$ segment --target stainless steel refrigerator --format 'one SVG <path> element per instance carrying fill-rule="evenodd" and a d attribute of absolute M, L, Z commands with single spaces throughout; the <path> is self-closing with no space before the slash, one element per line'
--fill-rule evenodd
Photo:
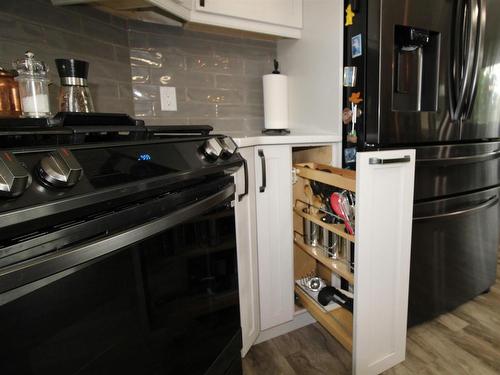
<path fill-rule="evenodd" d="M 411 271 L 410 282 L 409 325 L 417 324 L 450 310 L 488 290 L 495 283 L 500 220 L 499 200 L 500 192 L 500 0 L 346 0 L 346 25 L 344 31 L 344 62 L 345 66 L 344 99 L 346 110 L 351 109 L 353 98 L 357 99 L 358 115 L 354 133 L 348 119 L 344 127 L 344 166 L 354 168 L 353 151 L 405 147 L 414 147 L 417 152 Z M 387 229 L 390 236 L 391 221 L 398 218 L 388 218 Z"/>

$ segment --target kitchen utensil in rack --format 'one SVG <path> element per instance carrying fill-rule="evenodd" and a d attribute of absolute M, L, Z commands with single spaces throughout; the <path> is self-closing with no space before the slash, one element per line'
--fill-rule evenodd
<path fill-rule="evenodd" d="M 296 203 L 299 203 L 303 206 L 302 211 L 305 213 L 312 214 L 313 210 L 326 215 L 327 216 L 331 217 L 333 221 L 343 222 L 344 220 L 342 217 L 334 213 L 327 210 L 326 207 L 324 208 L 318 205 L 315 205 L 311 203 L 309 203 L 301 199 L 296 199 L 295 202 L 295 207 L 299 207 L 300 206 Z"/>
<path fill-rule="evenodd" d="M 323 306 L 327 306 L 332 302 L 334 302 L 350 311 L 352 314 L 354 302 L 353 298 L 348 296 L 342 291 L 332 286 L 326 286 L 319 291 L 317 299 L 319 303 Z"/>
<path fill-rule="evenodd" d="M 330 258 L 343 263 L 347 265 L 353 273 L 353 264 L 348 256 L 350 255 L 350 241 L 349 241 L 334 233 L 329 231 L 327 231 L 330 237 L 334 244 L 334 246 L 330 247 L 325 247 L 323 244 L 323 237 L 320 238 L 320 242 L 315 247 L 307 243 L 304 235 L 296 231 L 294 231 L 295 238 L 297 238 L 296 236 L 302 237 L 305 244 L 314 247 L 315 251 L 320 255 L 326 258 Z M 323 229 L 321 233 L 324 233 Z"/>
<path fill-rule="evenodd" d="M 340 193 L 332 193 L 330 199 L 330 203 L 333 210 L 343 221 L 347 231 L 349 234 L 354 235 L 354 227 L 353 229 L 354 221 L 354 216 L 352 212 L 352 209 L 347 198 L 344 194 Z"/>
<path fill-rule="evenodd" d="M 324 256 L 333 259 L 345 260 L 340 257 L 345 256 L 349 253 L 347 249 L 349 245 L 349 241 L 334 233 L 322 226 L 313 222 L 305 217 L 303 217 L 303 235 L 295 231 L 295 234 L 302 236 L 305 244 L 322 250 Z M 323 209 L 322 207 L 314 206 L 314 209 L 318 212 L 324 213 L 326 218 L 330 216 L 331 220 L 321 220 L 327 223 L 336 221 L 341 223 L 345 221 L 340 217 Z M 295 207 L 300 206 L 298 204 L 307 206 L 301 209 L 304 213 L 309 214 L 313 205 L 299 199 L 295 200 Z"/>
<path fill-rule="evenodd" d="M 301 286 L 310 290 L 310 291 L 317 292 L 321 289 L 326 286 L 326 284 L 320 277 L 316 276 L 316 272 L 312 271 L 302 277 L 298 280 Z"/>
<path fill-rule="evenodd" d="M 324 251 L 326 256 L 333 259 L 337 259 L 338 257 L 339 248 L 338 248 L 340 236 L 330 231 L 326 227 L 321 227 L 321 246 Z"/>
<path fill-rule="evenodd" d="M 316 246 L 320 243 L 320 239 L 321 227 L 317 224 L 303 217 L 303 238 L 305 243 L 310 246 Z M 303 208 L 303 212 L 310 214 L 309 208 Z"/>

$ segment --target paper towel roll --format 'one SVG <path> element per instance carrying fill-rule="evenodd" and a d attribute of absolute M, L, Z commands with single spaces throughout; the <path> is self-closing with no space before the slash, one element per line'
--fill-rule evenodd
<path fill-rule="evenodd" d="M 288 81 L 286 75 L 278 74 L 269 74 L 263 76 L 264 113 L 265 119 L 265 129 L 288 129 Z"/>

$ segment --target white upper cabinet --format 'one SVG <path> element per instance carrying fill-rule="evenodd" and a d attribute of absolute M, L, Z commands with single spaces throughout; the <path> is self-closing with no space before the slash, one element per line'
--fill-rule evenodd
<path fill-rule="evenodd" d="M 254 0 L 250 1 L 246 0 L 195 0 L 196 6 L 196 10 L 203 12 L 225 16 L 233 17 L 295 28 L 302 28 L 302 0 Z"/>
<path fill-rule="evenodd" d="M 278 36 L 294 38 L 300 38 L 302 26 L 302 0 L 146 0 L 161 8 L 162 8 L 187 21 L 197 23 Z"/>
<path fill-rule="evenodd" d="M 51 0 L 54 5 L 82 4 L 91 2 L 114 11 L 128 11 L 131 17 L 142 19 L 139 15 L 146 12 L 136 11 L 147 9 L 148 14 L 156 10 L 157 18 L 165 17 L 165 11 L 188 22 L 271 35 L 280 37 L 293 38 L 301 38 L 303 0 L 122 0 L 118 1 L 112 0 Z"/>

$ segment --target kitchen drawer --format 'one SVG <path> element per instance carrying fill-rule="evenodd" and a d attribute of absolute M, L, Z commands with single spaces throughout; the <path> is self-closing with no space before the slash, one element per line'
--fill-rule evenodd
<path fill-rule="evenodd" d="M 378 374 L 404 360 L 405 354 L 409 275 L 415 151 L 411 150 L 388 151 L 359 153 L 357 157 L 357 172 L 331 167 L 322 154 L 323 148 L 292 148 L 294 168 L 293 203 L 295 299 L 300 308 L 304 308 L 346 349 L 352 353 L 354 374 Z M 325 222 L 324 218 L 333 216 L 327 205 L 332 192 L 343 192 L 355 200 L 353 234 L 348 234 L 344 222 L 338 219 L 336 223 Z M 352 297 L 353 309 L 342 307 L 342 303 L 331 303 L 326 310 L 319 302 L 316 295 L 308 290 L 306 284 L 311 275 L 319 277 L 329 286 L 334 286 L 348 297 Z M 315 237 L 316 230 L 329 240 L 330 250 L 322 245 L 322 235 Z"/>

